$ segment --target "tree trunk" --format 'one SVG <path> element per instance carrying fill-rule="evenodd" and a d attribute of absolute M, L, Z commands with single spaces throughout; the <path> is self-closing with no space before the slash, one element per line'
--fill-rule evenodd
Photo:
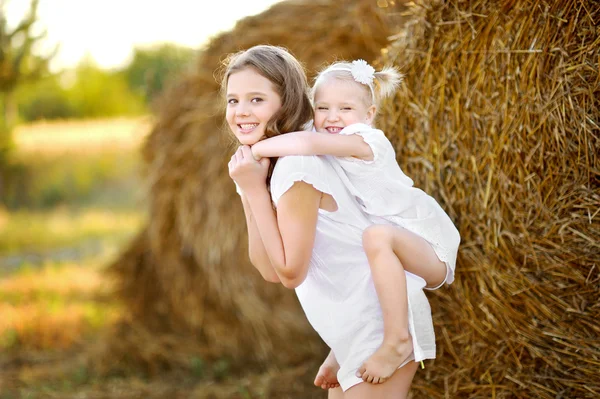
<path fill-rule="evenodd" d="M 2 98 L 2 113 L 0 116 L 0 198 L 3 198 L 5 179 L 7 172 L 9 156 L 13 146 L 12 137 L 12 131 L 14 124 L 16 121 L 16 108 L 13 99 L 12 92 L 4 92 Z"/>
<path fill-rule="evenodd" d="M 3 119 L 4 127 L 9 129 L 7 130 L 12 130 L 16 122 L 17 118 L 17 107 L 14 98 L 14 92 L 12 91 L 4 92 L 3 99 Z"/>

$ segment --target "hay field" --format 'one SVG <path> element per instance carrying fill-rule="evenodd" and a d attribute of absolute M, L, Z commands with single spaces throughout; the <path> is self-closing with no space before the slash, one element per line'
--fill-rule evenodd
<path fill-rule="evenodd" d="M 17 189 L 13 199 L 26 201 L 6 207 L 0 206 L 0 398 L 30 398 L 67 397 L 77 390 L 89 391 L 90 375 L 85 359 L 101 339 L 102 333 L 121 317 L 121 307 L 112 295 L 112 281 L 106 277 L 105 265 L 111 262 L 145 220 L 142 202 L 138 149 L 148 130 L 149 118 L 121 119 L 45 122 L 19 126 L 14 133 Z"/>
<path fill-rule="evenodd" d="M 137 148 L 148 133 L 152 122 L 152 117 L 143 117 L 141 118 L 125 118 L 90 120 L 44 121 L 19 126 L 15 129 L 14 136 L 15 144 L 19 152 L 27 153 L 34 152 L 52 154 L 74 151 L 88 151 L 95 152 L 109 150 L 133 150 Z"/>

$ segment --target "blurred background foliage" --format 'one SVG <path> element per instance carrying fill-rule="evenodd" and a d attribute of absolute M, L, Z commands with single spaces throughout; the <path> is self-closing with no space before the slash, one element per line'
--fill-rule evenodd
<path fill-rule="evenodd" d="M 122 69 L 112 70 L 104 70 L 97 66 L 91 57 L 84 58 L 76 68 L 51 74 L 32 83 L 24 84 L 18 87 L 15 97 L 18 105 L 18 113 L 20 122 L 31 122 L 39 120 L 90 118 L 145 114 L 154 99 L 170 81 L 176 78 L 194 59 L 194 51 L 188 48 L 168 43 L 156 47 L 136 48 L 131 62 Z"/>
<path fill-rule="evenodd" d="M 38 19 L 38 0 L 31 0 L 29 9 L 22 20 L 9 26 L 4 11 L 7 2 L 0 0 L 0 110 L 0 205 L 13 210 L 21 208 L 45 209 L 65 203 L 87 204 L 104 192 L 108 181 L 125 188 L 121 181 L 131 178 L 136 157 L 128 152 L 108 150 L 82 154 L 74 153 L 67 157 L 37 153 L 28 155 L 16 150 L 13 136 L 19 126 L 44 121 L 103 119 L 124 117 L 137 118 L 148 114 L 154 99 L 194 61 L 195 49 L 169 43 L 134 48 L 130 61 L 120 68 L 106 69 L 99 67 L 91 56 L 84 57 L 74 68 L 52 71 L 50 64 L 59 47 L 40 55 L 39 44 L 47 40 L 45 31 L 40 32 L 33 28 Z M 58 127 L 44 130 L 50 135 L 63 136 L 64 131 Z M 82 126 L 82 140 L 86 133 Z"/>

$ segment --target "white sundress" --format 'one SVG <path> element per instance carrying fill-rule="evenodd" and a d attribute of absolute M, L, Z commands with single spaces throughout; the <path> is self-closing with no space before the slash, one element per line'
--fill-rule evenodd
<path fill-rule="evenodd" d="M 289 156 L 278 159 L 271 180 L 271 193 L 273 201 L 276 205 L 284 193 L 299 180 L 310 184 L 320 191 L 332 195 L 339 209 L 333 213 L 319 209 L 314 246 L 306 279 L 295 290 L 308 320 L 320 336 L 333 351 L 340 366 L 337 377 L 344 391 L 364 381 L 354 375 L 359 367 L 373 354 L 383 341 L 383 320 L 380 306 L 373 282 L 368 261 L 362 246 L 362 234 L 365 228 L 372 224 L 354 196 L 347 189 L 336 171 L 336 159 L 328 156 Z M 423 290 L 425 282 L 422 278 L 407 272 L 407 286 L 409 331 L 412 337 L 414 351 L 410 360 L 418 361 L 435 358 L 435 338 L 430 306 Z"/>
<path fill-rule="evenodd" d="M 460 235 L 453 222 L 433 197 L 413 185 L 412 179 L 405 175 L 397 163 L 394 148 L 383 132 L 365 124 L 354 124 L 344 128 L 340 133 L 344 135 L 359 134 L 370 147 L 375 157 L 371 162 L 352 157 L 335 157 L 342 170 L 337 168 L 338 172 L 349 191 L 356 197 L 364 212 L 368 214 L 371 221 L 376 224 L 390 224 L 402 227 L 418 235 L 430 243 L 439 259 L 447 264 L 447 274 L 444 282 L 451 284 L 454 279 L 457 253 L 460 240 Z"/>

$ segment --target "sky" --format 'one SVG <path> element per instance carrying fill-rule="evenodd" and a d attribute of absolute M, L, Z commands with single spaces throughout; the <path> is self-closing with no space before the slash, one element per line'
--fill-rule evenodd
<path fill-rule="evenodd" d="M 148 46 L 156 43 L 169 42 L 191 47 L 198 48 L 212 36 L 233 27 L 236 21 L 246 16 L 258 14 L 281 0 L 229 0 L 223 1 L 195 0 L 40 0 L 38 11 L 39 23 L 35 26 L 38 31 L 45 29 L 48 35 L 38 52 L 49 52 L 56 44 L 60 45 L 59 52 L 51 64 L 51 69 L 56 70 L 72 67 L 88 53 L 102 68 L 116 68 L 126 65 L 132 55 L 133 46 Z M 15 26 L 28 9 L 31 0 L 3 0 L 6 4 L 6 15 L 9 26 Z"/>

